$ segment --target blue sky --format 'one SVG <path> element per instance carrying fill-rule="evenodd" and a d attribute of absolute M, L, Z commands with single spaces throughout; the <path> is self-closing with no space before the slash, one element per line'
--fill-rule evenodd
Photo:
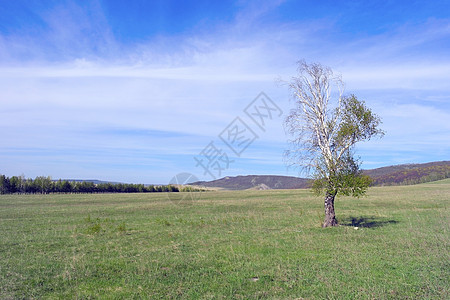
<path fill-rule="evenodd" d="M 177 173 L 188 172 L 204 180 L 214 179 L 195 159 L 214 153 L 222 169 L 210 165 L 209 171 L 216 177 L 252 174 L 298 175 L 298 170 L 287 168 L 283 160 L 283 153 L 288 146 L 282 124 L 283 118 L 292 106 L 287 89 L 276 84 L 276 78 L 288 79 L 296 74 L 296 61 L 319 62 L 342 74 L 347 94 L 353 93 L 365 101 L 382 119 L 386 136 L 357 146 L 357 155 L 361 156 L 364 168 L 450 159 L 450 1 L 10 1 L 0 0 L 0 173 L 10 176 L 23 174 L 27 177 L 49 175 L 55 178 L 96 179 L 140 183 L 168 183 Z M 260 129 L 244 111 L 262 91 L 284 115 L 274 114 Z M 237 117 L 253 131 L 255 138 L 249 142 L 238 157 L 222 139 Z"/>

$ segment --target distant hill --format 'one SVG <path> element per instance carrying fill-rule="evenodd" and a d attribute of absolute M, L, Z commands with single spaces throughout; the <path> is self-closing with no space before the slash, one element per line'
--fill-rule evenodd
<path fill-rule="evenodd" d="M 213 187 L 222 188 L 230 190 L 260 189 L 298 189 L 305 188 L 309 187 L 309 179 L 287 176 L 263 175 L 249 175 L 245 176 L 227 177 L 211 181 L 201 181 L 192 183 L 192 185 L 208 187 Z"/>
<path fill-rule="evenodd" d="M 419 164 L 407 164 L 384 167 L 370 170 L 364 170 L 364 173 L 372 178 L 374 186 L 393 185 L 405 185 L 422 183 L 434 181 L 443 179 L 450 178 L 450 161 L 441 161 L 439 162 L 434 162 Z"/>
<path fill-rule="evenodd" d="M 404 185 L 421 183 L 450 178 L 450 161 L 443 161 L 420 164 L 407 164 L 384 167 L 368 170 L 364 170 L 363 173 L 369 176 L 373 179 L 373 186 L 394 185 Z M 261 189 L 302 189 L 310 187 L 311 180 L 309 179 L 290 176 L 260 175 L 249 175 L 245 176 L 226 177 L 211 181 L 200 181 L 191 184 L 211 188 L 221 188 L 230 190 Z"/>
<path fill-rule="evenodd" d="M 120 182 L 105 181 L 94 179 L 61 179 L 61 181 L 76 182 L 87 182 L 97 184 L 109 183 L 112 184 L 119 184 Z M 51 180 L 55 182 L 60 180 L 59 179 L 57 180 Z"/>

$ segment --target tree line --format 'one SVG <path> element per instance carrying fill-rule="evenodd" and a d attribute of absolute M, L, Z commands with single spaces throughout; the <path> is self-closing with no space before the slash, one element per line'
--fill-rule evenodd
<path fill-rule="evenodd" d="M 200 190 L 190 187 L 179 187 L 172 185 L 152 185 L 146 186 L 142 184 L 114 183 L 96 183 L 85 181 L 52 180 L 51 177 L 39 176 L 34 179 L 27 179 L 22 176 L 15 176 L 9 177 L 0 174 L 0 194 L 13 194 L 17 193 L 22 194 L 38 194 L 61 193 L 141 193 L 164 192 L 179 192 L 198 191 Z"/>

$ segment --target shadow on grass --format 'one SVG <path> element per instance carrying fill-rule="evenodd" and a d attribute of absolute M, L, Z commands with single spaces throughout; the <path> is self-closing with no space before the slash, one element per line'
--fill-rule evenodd
<path fill-rule="evenodd" d="M 388 220 L 380 218 L 374 217 L 354 217 L 350 216 L 352 217 L 343 218 L 340 223 L 340 225 L 345 226 L 359 227 L 366 228 L 373 228 L 385 226 L 391 224 L 396 224 L 399 222 L 395 220 Z"/>

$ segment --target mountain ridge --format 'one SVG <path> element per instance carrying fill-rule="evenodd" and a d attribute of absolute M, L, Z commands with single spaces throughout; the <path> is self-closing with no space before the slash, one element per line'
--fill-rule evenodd
<path fill-rule="evenodd" d="M 434 181 L 447 178 L 450 178 L 450 161 L 436 161 L 436 162 L 394 165 L 367 170 L 363 170 L 363 174 L 370 176 L 372 179 L 372 186 L 397 185 L 407 185 Z M 198 181 L 190 184 L 192 185 L 213 188 L 220 188 L 230 190 L 261 189 L 302 189 L 309 188 L 312 181 L 311 179 L 292 176 L 272 175 L 240 175 L 238 176 L 228 176 L 218 179 L 210 181 Z"/>

